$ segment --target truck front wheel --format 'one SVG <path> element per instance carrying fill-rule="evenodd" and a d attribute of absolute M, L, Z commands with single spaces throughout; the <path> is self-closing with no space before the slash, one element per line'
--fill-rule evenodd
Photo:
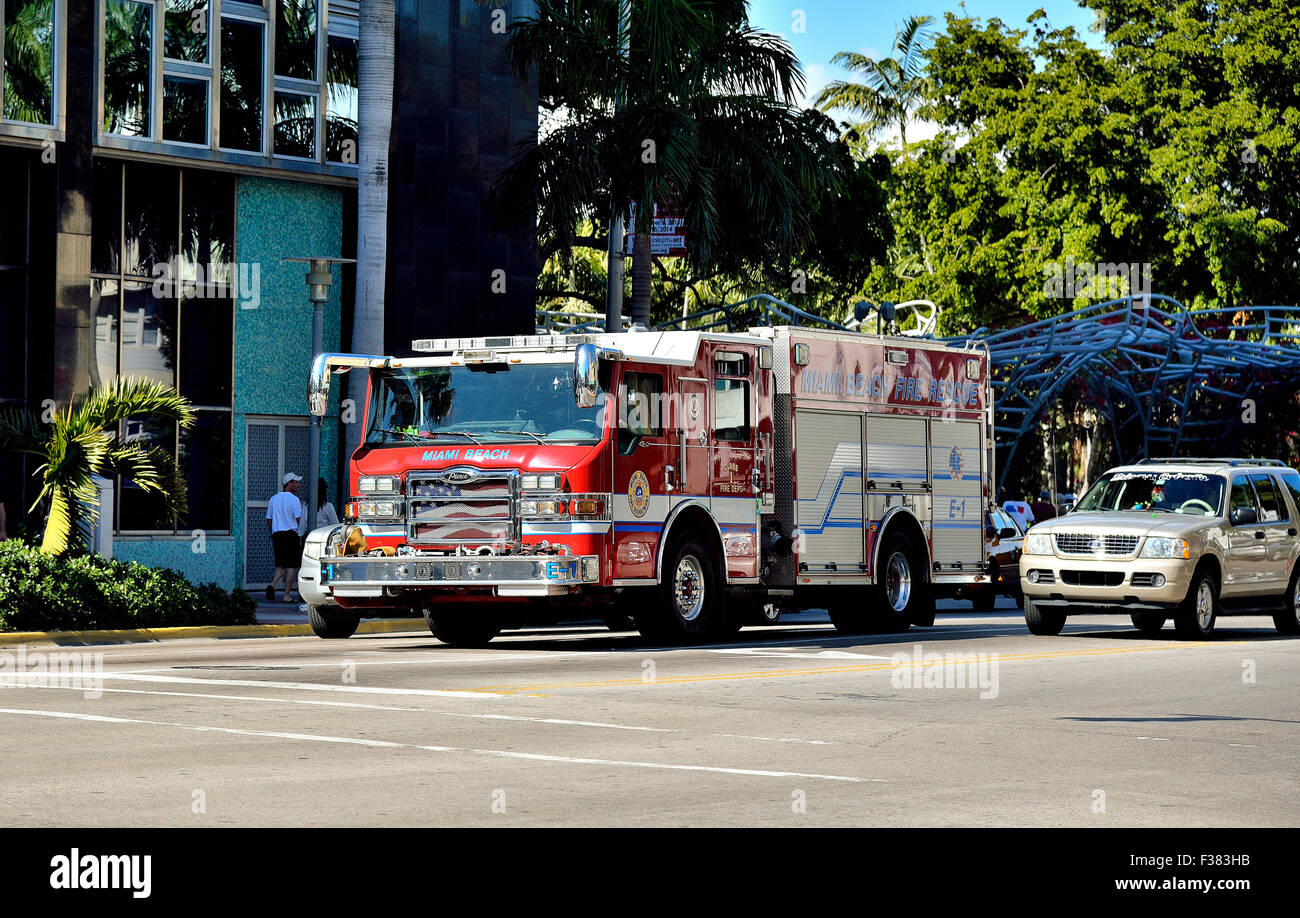
<path fill-rule="evenodd" d="M 495 616 L 486 612 L 476 612 L 456 607 L 442 608 L 428 606 L 423 608 L 423 616 L 432 634 L 445 644 L 455 647 L 477 648 L 485 646 L 500 633 L 502 626 Z"/>
<path fill-rule="evenodd" d="M 359 627 L 360 615 L 333 612 L 329 614 L 324 613 L 318 606 L 308 605 L 308 611 L 309 622 L 313 632 L 318 637 L 328 639 L 345 639 L 351 637 Z"/>
<path fill-rule="evenodd" d="M 633 613 L 642 634 L 653 639 L 679 641 L 709 636 L 721 631 L 724 625 L 725 612 L 720 578 L 712 553 L 694 533 L 689 533 L 669 545 L 664 559 L 662 583 L 654 589 L 653 597 Z"/>

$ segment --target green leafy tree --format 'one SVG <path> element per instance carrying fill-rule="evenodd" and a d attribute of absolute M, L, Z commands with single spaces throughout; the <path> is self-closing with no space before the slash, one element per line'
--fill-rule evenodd
<path fill-rule="evenodd" d="M 763 266 L 784 263 L 813 233 L 813 201 L 818 193 L 841 186 L 845 177 L 831 122 L 824 115 L 795 105 L 804 80 L 796 58 L 784 39 L 750 28 L 744 0 L 620 0 L 627 8 L 626 26 L 620 29 L 619 0 L 539 0 L 535 16 L 512 22 L 507 51 L 518 75 L 538 72 L 541 103 L 555 125 L 513 158 L 493 188 L 492 204 L 506 219 L 537 219 L 542 261 L 562 252 L 561 271 L 570 270 L 569 252 L 578 244 L 603 248 L 611 200 L 625 211 L 637 202 L 631 312 L 634 321 L 650 322 L 654 261 L 648 248 L 654 202 L 684 215 L 688 253 L 676 275 L 660 260 L 660 278 L 679 296 L 695 282 L 727 273 L 748 277 Z M 580 238 L 575 230 L 585 222 L 597 235 Z"/>
<path fill-rule="evenodd" d="M 846 51 L 837 53 L 831 60 L 831 64 L 844 66 L 862 77 L 862 83 L 836 80 L 822 89 L 814 103 L 821 111 L 844 110 L 864 119 L 854 126 L 854 131 L 865 140 L 895 126 L 899 128 L 901 143 L 906 148 L 906 127 L 914 112 L 924 99 L 928 86 L 925 74 L 925 54 L 930 38 L 928 27 L 935 21 L 929 16 L 909 16 L 895 37 L 893 55 L 878 60 L 858 52 Z"/>
<path fill-rule="evenodd" d="M 11 409 L 0 413 L 0 449 L 29 453 L 44 460 L 34 473 L 42 482 L 36 504 L 47 503 L 48 509 L 41 551 L 53 555 L 64 554 L 72 543 L 86 546 L 99 509 L 94 477 L 117 475 L 160 499 L 169 512 L 186 513 L 186 485 L 169 453 L 121 438 L 118 427 L 127 419 L 145 416 L 169 420 L 186 430 L 194 424 L 195 413 L 189 403 L 171 388 L 146 379 L 119 378 L 90 390 L 85 396 L 55 413 L 52 424 L 44 426 L 32 412 Z"/>

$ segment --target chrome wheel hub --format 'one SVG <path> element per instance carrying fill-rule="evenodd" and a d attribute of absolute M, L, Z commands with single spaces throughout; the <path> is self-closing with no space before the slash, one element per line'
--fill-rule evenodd
<path fill-rule="evenodd" d="M 1202 583 L 1198 591 L 1196 608 L 1197 620 L 1200 630 L 1206 630 L 1210 627 L 1213 614 L 1213 592 L 1209 583 Z"/>
<path fill-rule="evenodd" d="M 701 564 L 698 559 L 691 555 L 687 555 L 680 560 L 674 578 L 674 597 L 677 614 L 685 621 L 693 621 L 702 611 L 704 599 L 704 578 Z"/>
<path fill-rule="evenodd" d="M 890 558 L 887 565 L 885 581 L 886 589 L 886 597 L 891 610 L 896 613 L 903 612 L 907 608 L 912 590 L 912 580 L 907 556 L 901 552 L 895 552 Z"/>

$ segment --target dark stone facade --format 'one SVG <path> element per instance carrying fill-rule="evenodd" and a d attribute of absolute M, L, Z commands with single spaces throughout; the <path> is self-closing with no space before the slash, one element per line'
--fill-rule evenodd
<path fill-rule="evenodd" d="M 468 0 L 398 0 L 395 98 L 390 168 L 388 275 L 386 283 L 386 352 L 406 355 L 414 338 L 526 333 L 533 330 L 536 274 L 534 230 L 530 227 L 513 233 L 497 232 L 482 207 L 489 188 L 517 145 L 533 139 L 537 128 L 537 82 L 523 86 L 509 72 L 502 24 L 533 13 L 533 0 L 509 0 L 497 10 Z"/>

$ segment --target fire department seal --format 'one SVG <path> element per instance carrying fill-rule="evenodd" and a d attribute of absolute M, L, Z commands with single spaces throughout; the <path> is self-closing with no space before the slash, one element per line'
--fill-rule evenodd
<path fill-rule="evenodd" d="M 642 471 L 636 471 L 631 477 L 628 488 L 628 495 L 629 507 L 634 516 L 641 519 L 647 511 L 650 497 L 648 478 Z"/>
<path fill-rule="evenodd" d="M 954 446 L 951 451 L 949 457 L 949 465 L 952 480 L 957 481 L 962 480 L 964 469 L 964 460 L 960 447 Z"/>

